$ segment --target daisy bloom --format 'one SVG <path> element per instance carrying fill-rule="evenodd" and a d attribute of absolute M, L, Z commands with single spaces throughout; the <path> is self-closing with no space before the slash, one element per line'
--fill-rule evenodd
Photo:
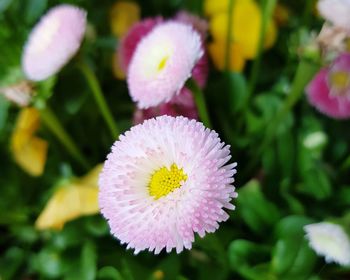
<path fill-rule="evenodd" d="M 158 105 L 161 103 L 170 101 L 172 97 L 179 93 L 187 81 L 191 76 L 192 71 L 198 60 L 202 57 L 204 52 L 202 46 L 201 38 L 198 32 L 194 30 L 192 26 L 174 21 L 170 21 L 158 25 L 140 41 L 132 57 L 129 67 L 127 77 L 130 94 L 132 98 L 137 104 L 139 108 L 147 108 Z"/>
<path fill-rule="evenodd" d="M 22 64 L 23 70 L 28 79 L 35 81 L 43 80 L 57 73 L 74 55 L 78 50 L 83 39 L 86 27 L 86 13 L 83 9 L 70 5 L 64 4 L 55 7 L 48 11 L 48 13 L 42 17 L 39 23 L 33 29 L 24 48 L 22 59 Z"/>
<path fill-rule="evenodd" d="M 341 265 L 350 265 L 350 241 L 348 236 L 344 230 L 341 226 L 333 223 L 325 222 L 320 222 L 322 223 L 310 224 L 304 227 L 305 232 L 311 248 L 319 255 L 324 256 L 327 262 L 335 262 Z"/>
<path fill-rule="evenodd" d="M 197 233 L 202 237 L 208 232 L 213 232 L 217 230 L 220 222 L 227 220 L 229 216 L 223 208 L 235 209 L 230 200 L 238 196 L 233 186 L 236 163 L 226 165 L 231 158 L 229 147 L 222 142 L 217 133 L 205 128 L 202 123 L 182 117 L 161 116 L 155 119 L 148 120 L 120 136 L 120 140 L 115 142 L 101 172 L 99 182 L 99 204 L 103 215 L 108 221 L 113 235 L 123 243 L 128 243 L 127 248 L 133 248 L 136 254 L 141 251 L 147 249 L 157 254 L 164 248 L 168 253 L 175 247 L 178 254 L 183 248 L 190 249 Z"/>
<path fill-rule="evenodd" d="M 350 12 L 350 0 L 319 0 L 317 4 L 317 7 L 319 12 L 322 16 L 324 18 L 328 21 L 332 23 L 335 27 L 338 27 L 350 32 L 350 20 L 349 16 Z"/>
<path fill-rule="evenodd" d="M 125 35 L 121 38 L 120 43 L 118 47 L 118 60 L 122 70 L 126 73 L 128 70 L 129 65 L 132 57 L 138 44 L 144 36 L 146 36 L 155 26 L 163 21 L 162 17 L 157 17 L 153 18 L 148 18 L 141 21 L 133 25 Z"/>
<path fill-rule="evenodd" d="M 343 119 L 350 118 L 350 54 L 342 54 L 336 58 L 332 65 L 329 67 L 321 69 L 319 72 L 310 83 L 306 89 L 309 102 L 321 112 L 332 118 L 339 119 Z"/>

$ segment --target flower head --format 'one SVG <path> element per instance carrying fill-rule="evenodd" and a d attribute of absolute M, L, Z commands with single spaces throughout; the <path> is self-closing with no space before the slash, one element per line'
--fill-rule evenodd
<path fill-rule="evenodd" d="M 350 32 L 350 20 L 349 16 L 350 12 L 350 0 L 319 0 L 317 6 L 318 9 L 321 15 L 335 26 L 341 28 Z"/>
<path fill-rule="evenodd" d="M 333 118 L 340 119 L 350 118 L 350 54 L 343 54 L 336 58 L 330 67 L 321 69 L 319 72 L 310 83 L 306 89 L 309 102 L 323 113 Z"/>
<path fill-rule="evenodd" d="M 344 230 L 341 226 L 333 223 L 325 222 L 321 222 L 323 223 L 310 224 L 304 227 L 304 229 L 306 232 L 306 236 L 309 241 L 311 248 L 315 250 L 318 255 L 324 256 L 327 262 L 335 262 L 341 265 L 350 265 L 350 241 L 348 236 Z"/>
<path fill-rule="evenodd" d="M 203 54 L 201 38 L 198 32 L 189 25 L 173 21 L 169 21 L 158 25 L 140 41 L 133 55 L 129 66 L 127 78 L 131 97 L 137 104 L 139 108 L 148 108 L 157 105 L 161 103 L 170 101 L 172 97 L 179 93 L 183 87 L 187 79 L 191 77 L 192 71 L 196 64 Z"/>
<path fill-rule="evenodd" d="M 139 42 L 140 42 L 142 38 L 148 34 L 155 26 L 164 20 L 160 17 L 156 17 L 154 18 L 148 18 L 141 21 L 133 25 L 130 29 L 121 40 L 118 50 L 118 60 L 121 67 L 124 72 L 127 72 L 131 59 Z"/>
<path fill-rule="evenodd" d="M 99 183 L 100 188 L 99 201 L 102 213 L 109 223 L 112 233 L 123 243 L 127 243 L 129 248 L 134 248 L 136 253 L 146 249 L 159 253 L 163 248 L 169 253 L 174 247 L 178 253 L 185 248 L 190 249 L 194 240 L 194 233 L 198 233 L 202 237 L 208 232 L 214 232 L 219 226 L 218 222 L 225 221 L 229 217 L 224 208 L 235 209 L 230 200 L 237 196 L 235 188 L 231 185 L 234 181 L 233 176 L 236 172 L 235 163 L 226 165 L 230 158 L 229 146 L 225 146 L 216 133 L 206 128 L 199 122 L 182 117 L 161 116 L 155 119 L 147 120 L 142 124 L 134 127 L 123 135 L 114 144 L 101 173 Z"/>
<path fill-rule="evenodd" d="M 71 58 L 78 50 L 81 44 L 86 28 L 86 13 L 84 10 L 71 5 L 63 4 L 49 10 L 47 14 L 43 16 L 38 24 L 33 29 L 24 48 L 22 59 L 22 64 L 23 70 L 28 79 L 36 81 L 43 80 L 57 73 Z"/>

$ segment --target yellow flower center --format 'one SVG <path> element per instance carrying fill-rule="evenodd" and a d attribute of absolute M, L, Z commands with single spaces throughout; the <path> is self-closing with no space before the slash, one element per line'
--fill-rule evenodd
<path fill-rule="evenodd" d="M 182 168 L 180 170 L 176 164 L 172 164 L 169 171 L 166 167 L 163 167 L 153 173 L 149 185 L 149 194 L 157 200 L 161 197 L 165 196 L 177 188 L 181 187 L 183 182 L 187 181 L 187 176 L 184 172 Z"/>
<path fill-rule="evenodd" d="M 169 57 L 170 56 L 166 56 L 162 58 L 158 65 L 158 69 L 157 67 L 158 72 L 159 72 L 164 69 L 164 68 L 166 65 L 167 61 Z"/>
<path fill-rule="evenodd" d="M 338 89 L 346 89 L 350 84 L 350 77 L 349 73 L 342 71 L 338 71 L 331 74 L 330 78 L 332 86 L 333 86 Z"/>

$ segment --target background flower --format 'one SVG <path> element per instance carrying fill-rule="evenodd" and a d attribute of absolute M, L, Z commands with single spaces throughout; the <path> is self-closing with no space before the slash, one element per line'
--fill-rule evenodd
<path fill-rule="evenodd" d="M 57 73 L 71 58 L 78 50 L 81 44 L 85 32 L 86 24 L 86 13 L 83 9 L 70 5 L 65 4 L 57 6 L 48 11 L 46 15 L 42 17 L 40 21 L 33 29 L 23 50 L 22 63 L 23 70 L 28 79 L 36 81 L 43 80 Z"/>
<path fill-rule="evenodd" d="M 20 113 L 17 120 L 11 140 L 11 148 L 14 159 L 18 165 L 22 168 L 28 173 L 33 176 L 39 176 L 43 173 L 46 161 L 48 145 L 47 141 L 46 141 L 34 135 L 39 128 L 40 122 L 40 115 L 38 111 L 34 108 L 29 107 L 22 109 Z"/>
<path fill-rule="evenodd" d="M 331 67 L 322 69 L 320 71 L 309 84 L 307 88 L 308 101 L 321 112 L 333 118 L 340 119 L 350 118 L 350 54 L 342 54 L 334 61 Z"/>
<path fill-rule="evenodd" d="M 350 265 L 350 241 L 348 236 L 344 230 L 341 226 L 333 223 L 325 222 L 320 223 L 310 224 L 304 227 L 304 229 L 307 235 L 306 236 L 310 243 L 310 246 L 315 250 L 318 255 L 324 256 L 327 262 L 334 262 L 338 263 L 342 265 Z"/>
<path fill-rule="evenodd" d="M 144 37 L 138 45 L 132 58 L 128 71 L 128 87 L 132 98 L 139 108 L 148 108 L 157 105 L 161 103 L 170 101 L 172 97 L 179 93 L 188 78 L 190 78 L 192 71 L 198 60 L 202 57 L 203 53 L 200 36 L 191 26 L 175 22 L 167 22 L 156 26 L 149 34 Z M 186 48 L 182 48 L 183 44 L 186 44 Z"/>
<path fill-rule="evenodd" d="M 255 58 L 257 51 L 261 27 L 262 17 L 260 9 L 257 3 L 253 0 L 235 0 L 232 15 L 232 31 L 231 35 L 232 41 L 230 45 L 232 57 L 229 64 L 230 70 L 239 71 L 243 70 L 245 60 Z M 229 16 L 228 7 L 228 1 L 217 1 L 219 3 L 214 3 L 215 1 L 207 0 L 205 3 L 205 10 L 210 18 L 210 32 L 213 38 L 213 40 L 208 47 L 214 63 L 218 69 L 223 70 L 226 49 L 228 20 Z M 270 20 L 266 34 L 264 48 L 270 48 L 274 43 L 276 39 L 276 28 L 274 22 Z"/>
<path fill-rule="evenodd" d="M 98 165 L 82 178 L 72 179 L 58 187 L 37 219 L 35 225 L 38 230 L 51 229 L 61 230 L 66 223 L 82 216 L 95 214 L 99 212 L 98 201 L 98 187 L 97 183 L 99 174 L 102 168 L 102 165 Z"/>

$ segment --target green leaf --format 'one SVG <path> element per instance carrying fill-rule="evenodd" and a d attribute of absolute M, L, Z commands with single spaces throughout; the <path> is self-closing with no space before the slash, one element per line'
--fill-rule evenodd
<path fill-rule="evenodd" d="M 95 245 L 91 242 L 86 242 L 82 250 L 81 257 L 81 267 L 80 265 L 81 273 L 81 279 L 87 280 L 91 279 L 92 280 L 96 278 L 96 269 L 97 269 L 96 265 L 97 258 Z"/>
<path fill-rule="evenodd" d="M 277 238 L 278 238 L 273 251 L 272 258 L 272 271 L 281 277 L 286 277 L 289 275 L 297 275 L 302 278 L 294 278 L 297 279 L 305 279 L 312 270 L 315 263 L 316 257 L 309 248 L 306 240 L 305 239 L 305 233 L 303 229 L 304 226 L 313 222 L 313 220 L 309 218 L 301 216 L 288 216 L 280 221 L 276 226 L 275 233 Z"/>
<path fill-rule="evenodd" d="M 228 81 L 228 89 L 230 104 L 230 109 L 232 113 L 240 111 L 246 103 L 246 99 L 248 95 L 248 91 L 247 84 L 245 77 L 240 73 L 233 72 L 229 72 L 225 74 Z"/>
<path fill-rule="evenodd" d="M 97 279 L 102 280 L 124 280 L 124 279 L 121 274 L 116 268 L 109 266 L 105 266 L 99 270 L 97 275 Z"/>
<path fill-rule="evenodd" d="M 26 1 L 26 11 L 25 18 L 27 23 L 31 24 L 38 20 L 40 16 L 44 13 L 45 9 L 46 9 L 48 0 L 29 0 L 31 1 Z"/>
<path fill-rule="evenodd" d="M 280 214 L 278 208 L 272 203 L 265 198 L 261 190 L 260 183 L 256 180 L 252 180 L 243 187 L 238 190 L 238 194 L 237 203 L 238 205 L 237 210 L 241 215 L 246 224 L 254 231 L 258 234 L 264 234 L 264 230 L 267 230 L 279 220 Z"/>
<path fill-rule="evenodd" d="M 231 269 L 238 272 L 240 274 L 246 279 L 258 280 L 259 279 L 270 279 L 268 266 L 262 264 L 269 259 L 269 248 L 263 245 L 253 243 L 249 241 L 245 240 L 235 240 L 230 244 L 228 252 L 230 265 Z"/>

